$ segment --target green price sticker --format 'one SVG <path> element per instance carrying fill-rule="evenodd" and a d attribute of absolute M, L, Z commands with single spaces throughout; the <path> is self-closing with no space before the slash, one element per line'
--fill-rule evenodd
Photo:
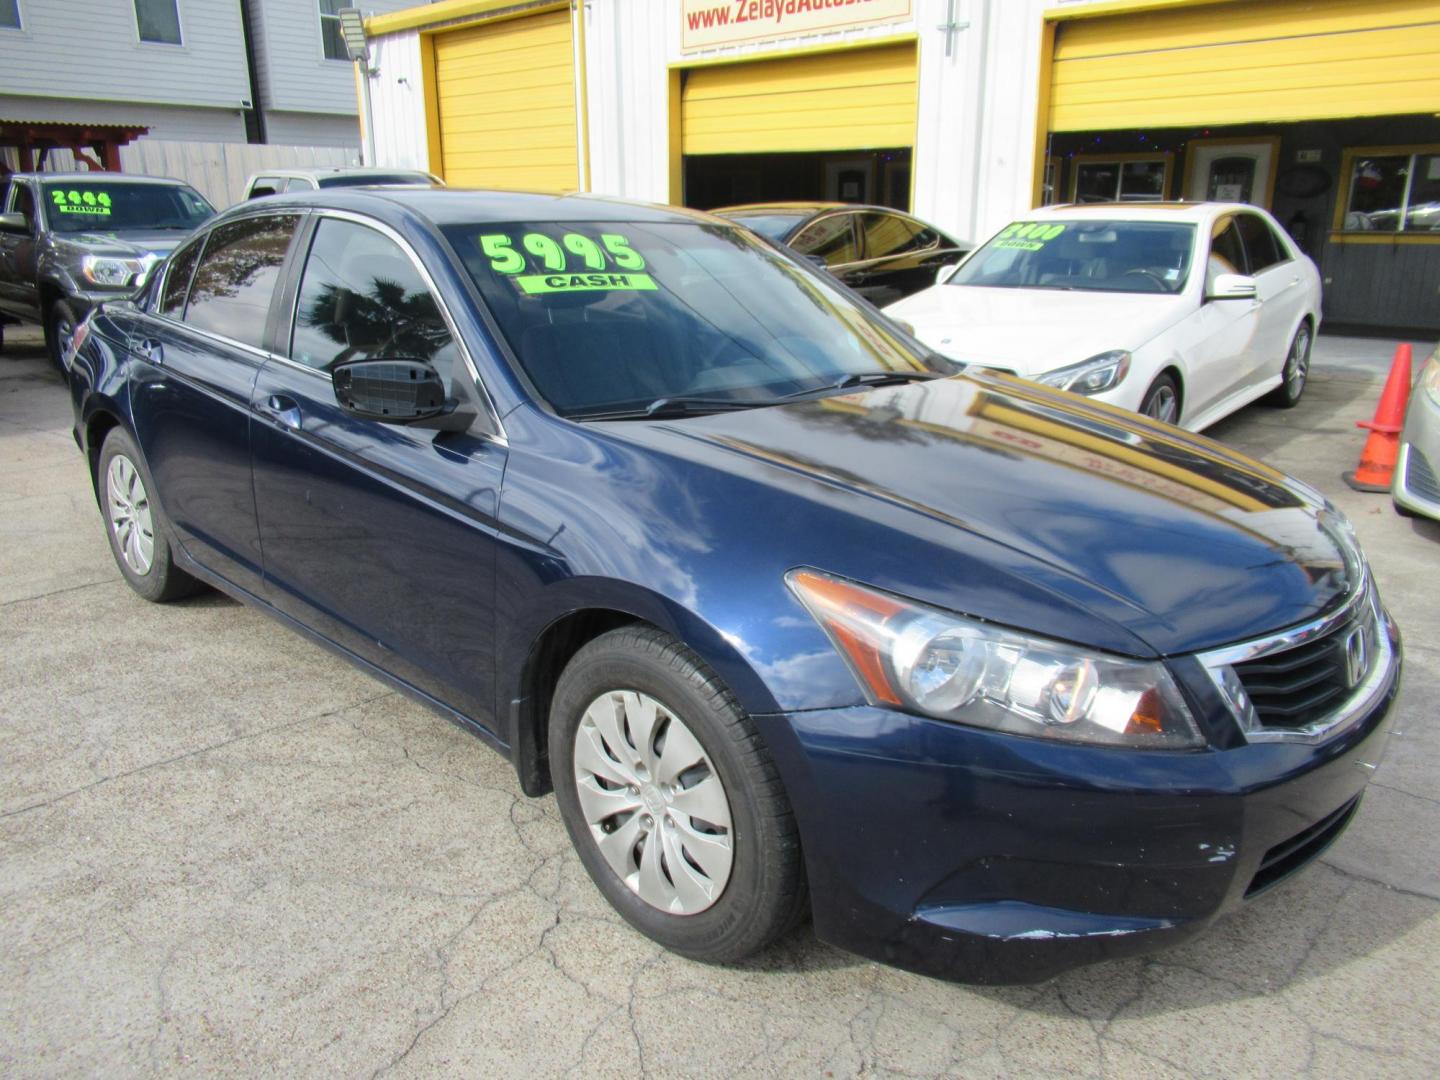
<path fill-rule="evenodd" d="M 530 295 L 554 292 L 610 290 L 653 290 L 658 287 L 648 274 L 632 273 L 646 267 L 645 259 L 630 246 L 626 236 L 612 233 L 601 234 L 598 241 L 578 233 L 566 233 L 558 240 L 543 233 L 531 232 L 518 237 L 502 233 L 484 234 L 478 238 L 482 252 L 489 259 L 492 272 L 513 278 L 524 292 Z"/>
<path fill-rule="evenodd" d="M 75 214 L 102 217 L 111 215 L 111 198 L 106 192 L 73 189 L 69 191 L 55 190 L 51 192 L 52 201 L 57 212 L 65 214 Z"/>
<path fill-rule="evenodd" d="M 527 295 L 566 292 L 601 291 L 655 291 L 658 287 L 649 274 L 593 273 L 561 273 L 551 274 L 521 275 L 514 279 Z"/>
<path fill-rule="evenodd" d="M 1010 224 L 1000 233 L 994 245 L 998 249 L 1020 250 L 1033 252 L 1041 250 L 1046 244 L 1063 234 L 1067 230 L 1064 224 L 1047 224 L 1030 222 Z"/>

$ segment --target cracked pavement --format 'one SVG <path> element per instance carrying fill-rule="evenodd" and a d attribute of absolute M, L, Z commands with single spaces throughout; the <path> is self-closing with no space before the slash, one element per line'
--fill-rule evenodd
<path fill-rule="evenodd" d="M 1319 863 L 1188 944 L 1157 956 L 1085 968 L 1038 987 L 977 989 L 911 976 L 819 945 L 805 926 L 764 957 L 732 969 L 702 966 L 658 950 L 611 913 L 572 854 L 553 799 L 526 800 L 509 765 L 482 743 L 255 612 L 214 594 L 162 609 L 132 596 L 111 562 L 83 462 L 70 437 L 68 395 L 41 358 L 37 334 L 9 328 L 0 380 L 0 806 L 0 1075 L 34 1077 L 69 1075 L 625 1076 L 1430 1077 L 1440 1056 L 1440 735 L 1437 731 L 1440 525 L 1395 517 L 1386 497 L 1350 493 L 1338 475 L 1353 466 L 1390 352 L 1387 343 L 1321 338 L 1307 399 L 1291 414 L 1252 407 L 1209 432 L 1320 487 L 1352 516 L 1407 640 L 1407 672 L 1392 745 L 1354 824 Z"/>

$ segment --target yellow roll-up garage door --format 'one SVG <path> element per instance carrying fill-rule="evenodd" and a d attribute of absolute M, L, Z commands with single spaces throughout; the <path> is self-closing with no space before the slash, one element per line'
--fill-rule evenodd
<path fill-rule="evenodd" d="M 767 61 L 743 62 L 699 68 L 686 72 L 681 109 L 681 139 L 683 154 L 761 153 L 911 147 L 915 137 L 917 89 L 916 55 L 913 44 L 848 50 Z"/>
<path fill-rule="evenodd" d="M 569 11 L 563 10 L 437 34 L 434 44 L 435 81 L 443 178 L 452 186 L 573 190 L 579 186 L 573 49 Z"/>
<path fill-rule="evenodd" d="M 1440 5 L 1430 0 L 1276 0 L 1264 3 L 1227 3 L 1069 21 L 1058 26 L 1050 91 L 1049 128 L 1052 132 L 1309 120 L 1440 111 Z"/>

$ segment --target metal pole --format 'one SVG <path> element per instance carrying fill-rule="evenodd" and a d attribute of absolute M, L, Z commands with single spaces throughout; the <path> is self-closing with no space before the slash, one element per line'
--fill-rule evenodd
<path fill-rule="evenodd" d="M 356 59 L 355 64 L 356 77 L 360 84 L 361 107 L 363 112 L 362 135 L 362 165 L 375 167 L 376 163 L 374 126 L 371 100 L 370 73 L 367 60 Z"/>

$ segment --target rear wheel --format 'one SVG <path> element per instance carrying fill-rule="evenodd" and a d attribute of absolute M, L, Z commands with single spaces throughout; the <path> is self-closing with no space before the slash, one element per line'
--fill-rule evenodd
<path fill-rule="evenodd" d="M 1307 382 L 1312 341 L 1312 333 L 1308 322 L 1302 322 L 1293 338 L 1282 369 L 1282 383 L 1265 398 L 1266 403 L 1281 408 L 1293 408 L 1299 403 Z"/>
<path fill-rule="evenodd" d="M 133 440 L 120 428 L 114 428 L 105 439 L 98 462 L 98 483 L 102 515 L 113 556 L 125 580 L 138 595 L 153 602 L 168 602 L 194 593 L 203 586 L 174 563 L 172 533 L 159 506 L 152 498 L 153 485 Z"/>
<path fill-rule="evenodd" d="M 1178 424 L 1180 416 L 1180 397 L 1177 381 L 1169 374 L 1160 374 L 1152 383 L 1143 397 L 1139 410 L 1141 414 L 1166 423 Z"/>
<path fill-rule="evenodd" d="M 760 951 L 792 927 L 805 911 L 806 896 L 797 828 L 777 771 L 752 722 L 713 672 L 683 644 L 654 628 L 637 626 L 610 631 L 583 647 L 567 666 L 556 687 L 549 725 L 549 753 L 557 800 L 569 834 L 592 880 L 615 909 L 640 932 L 668 948 L 700 961 L 731 962 Z"/>

